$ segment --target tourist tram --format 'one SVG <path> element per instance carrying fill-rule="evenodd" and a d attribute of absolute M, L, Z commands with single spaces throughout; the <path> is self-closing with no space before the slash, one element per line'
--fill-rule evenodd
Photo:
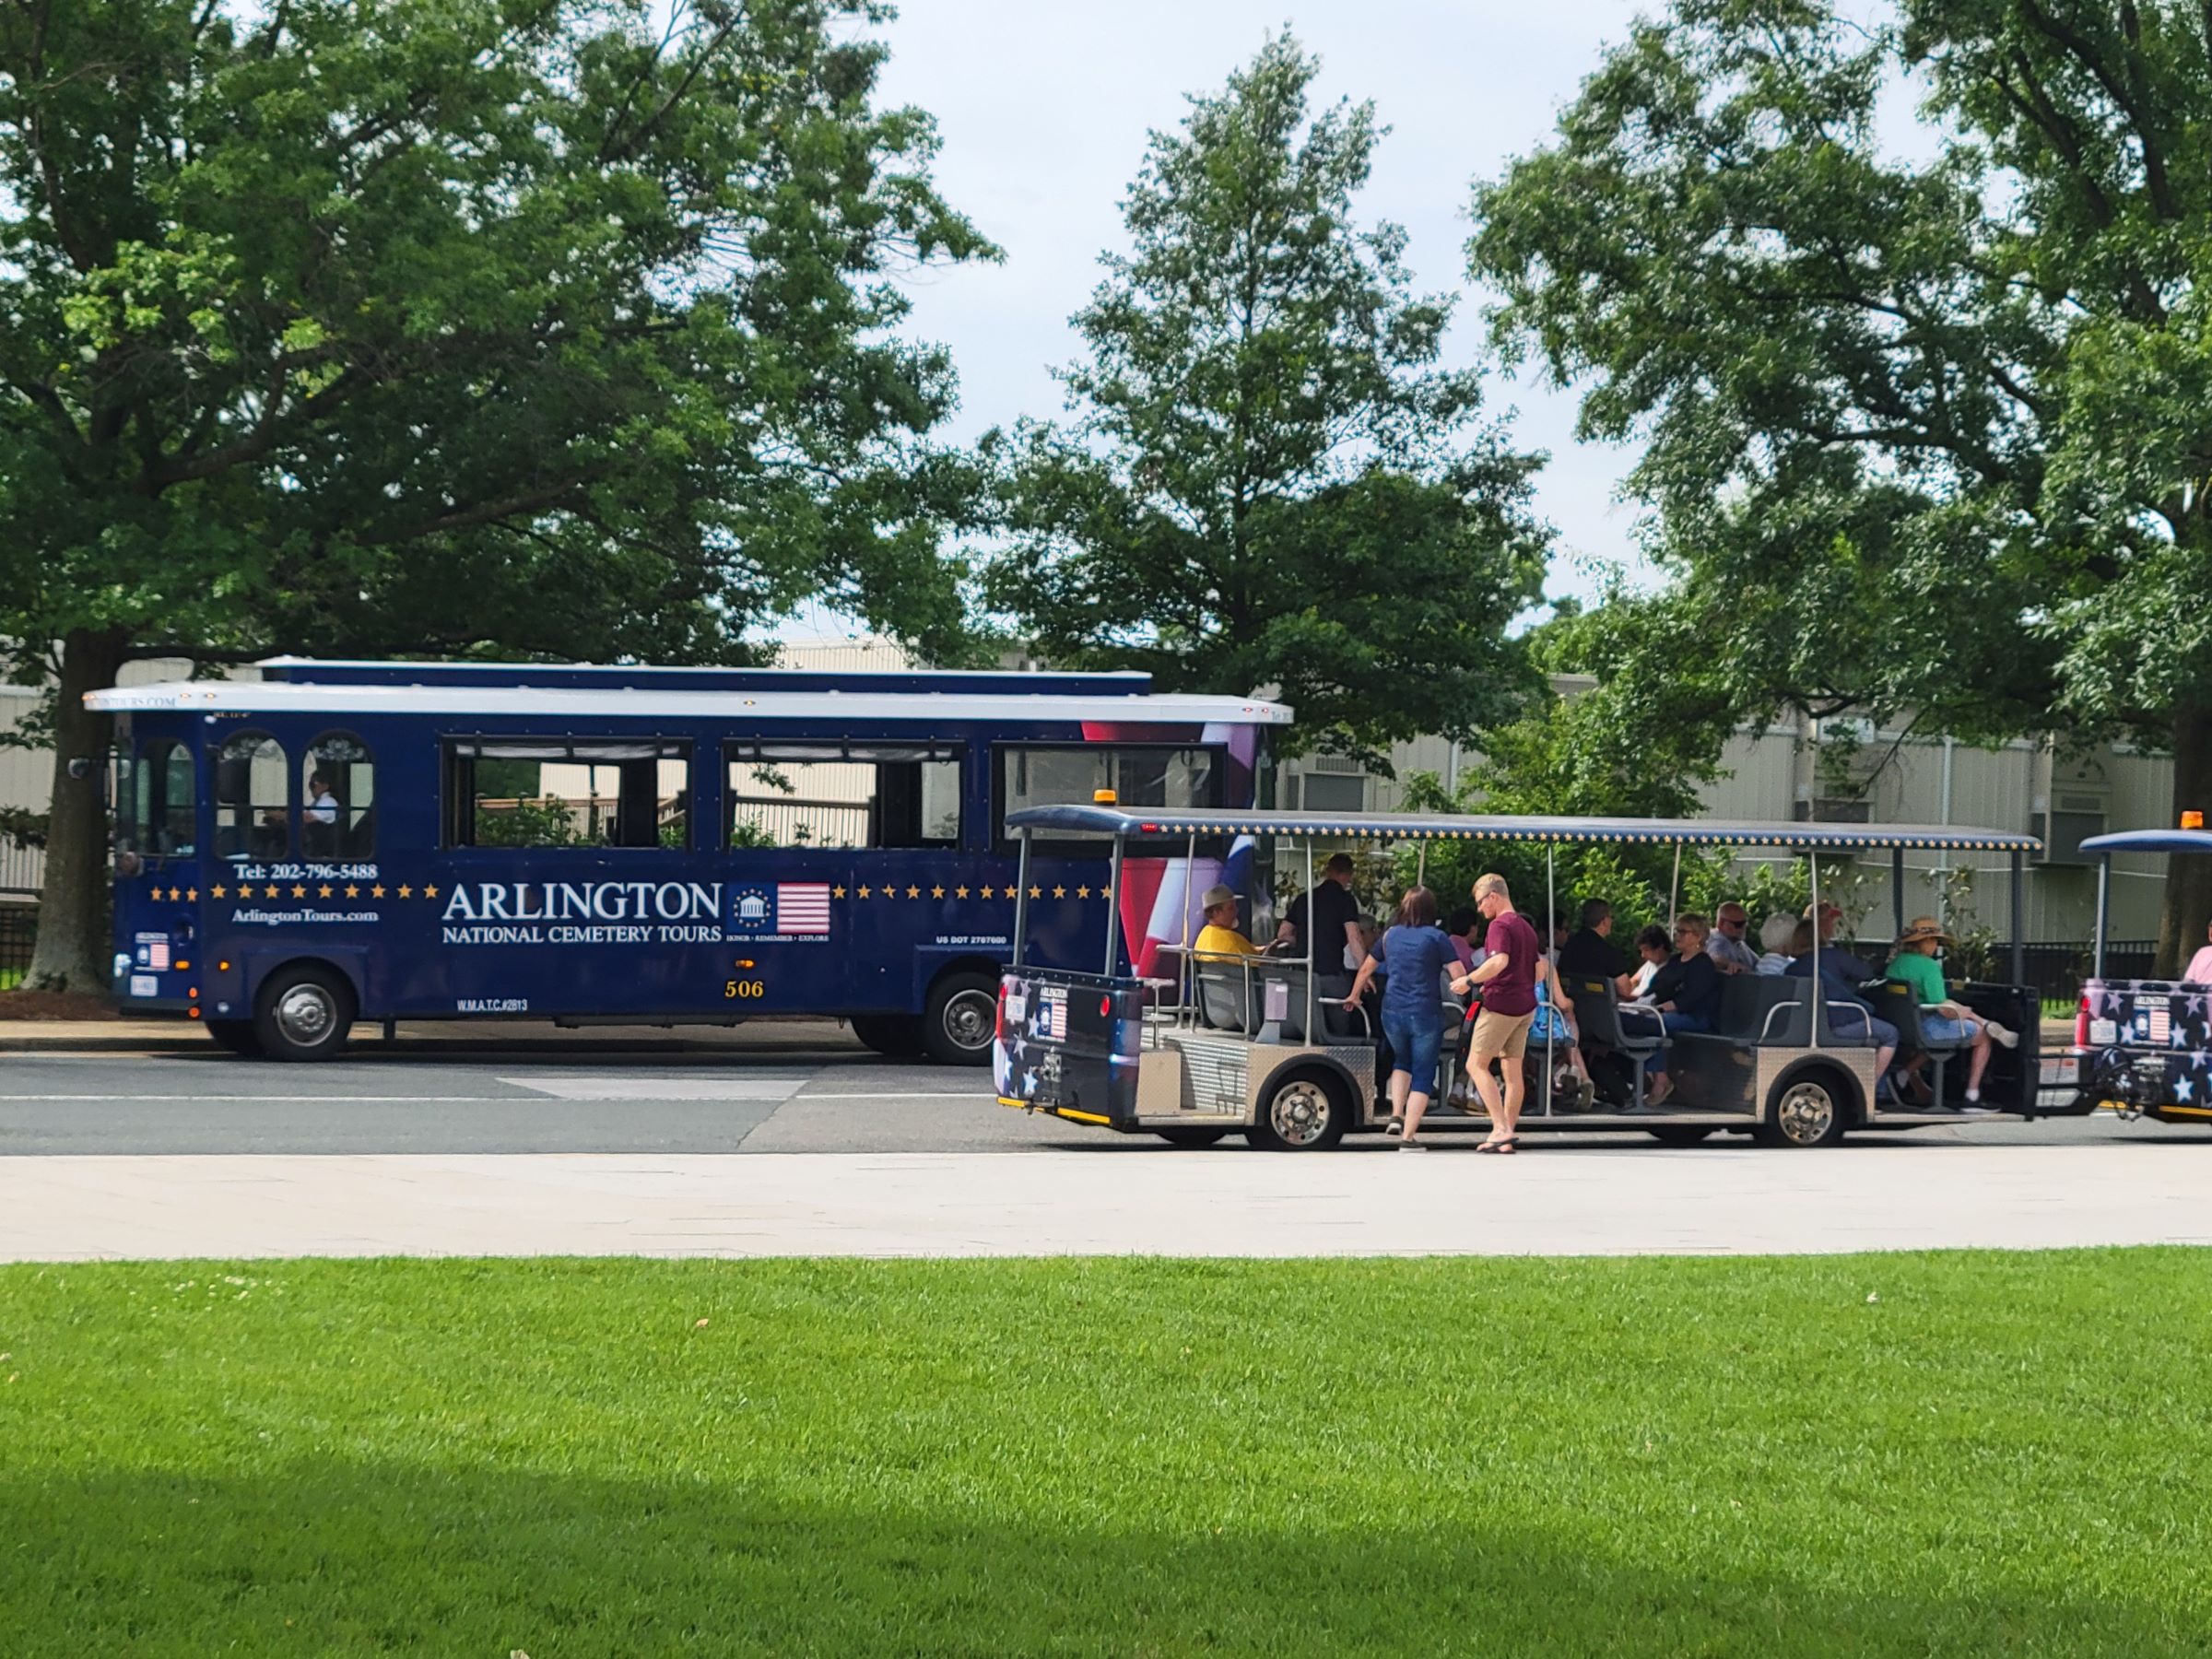
<path fill-rule="evenodd" d="M 86 701 L 115 718 L 114 993 L 127 1011 L 193 1018 L 232 1051 L 304 1060 L 335 1053 L 356 1020 L 487 1019 L 720 1024 L 768 1014 L 838 1014 L 877 1049 L 982 1064 L 1017 898 L 1016 851 L 1004 821 L 1036 802 L 1089 798 L 1100 788 L 1165 809 L 1251 807 L 1283 707 L 1250 699 L 1152 694 L 1147 676 L 336 663 L 276 659 L 253 680 L 190 681 L 98 691 Z M 1133 860 L 1112 875 L 1098 844 L 1039 840 L 1025 845 L 1031 961 L 1095 963 L 1106 941 L 1140 938 L 1183 892 L 1237 874 L 1222 861 Z"/>
<path fill-rule="evenodd" d="M 1387 1063 L 1360 1011 L 1341 1006 L 1353 978 L 1335 962 L 1271 957 L 1201 959 L 1153 939 L 1142 952 L 1125 950 L 1111 925 L 1094 971 L 1030 954 L 1038 935 L 1017 902 L 1013 961 L 1002 982 L 994 1062 L 999 1103 L 1117 1131 L 1202 1146 L 1238 1133 L 1265 1149 L 1318 1150 L 1388 1123 Z M 1106 842 L 1113 868 L 1135 857 L 1246 846 L 1279 849 L 1312 891 L 1316 845 L 1432 843 L 1446 840 L 1569 845 L 1585 843 L 1779 851 L 1811 861 L 1814 904 L 1818 905 L 1818 855 L 1890 853 L 1900 934 L 1906 850 L 1999 852 L 2012 858 L 2015 902 L 2011 982 L 1959 987 L 1956 1000 L 2020 1033 L 2018 1050 L 1997 1050 L 1983 1083 L 1983 1104 L 2025 1118 L 2045 1109 L 2036 1042 L 2041 1004 L 2023 981 L 2018 909 L 2021 865 L 2040 845 L 2032 837 L 1963 828 L 1447 816 L 1149 810 L 1122 803 L 1034 806 L 1006 818 L 1027 863 L 1054 838 L 1087 834 Z M 1907 1128 L 1959 1122 L 1959 1068 L 1922 1034 L 1918 1006 L 1899 986 L 1870 983 L 1863 993 L 1900 1032 L 1900 1056 L 1927 1052 L 1937 1104 L 1900 1107 L 1879 1098 L 1867 1028 L 1833 1011 L 1814 977 L 1729 976 L 1715 1031 L 1624 1041 L 1613 1018 L 1610 984 L 1568 982 L 1585 1036 L 1612 1034 L 1633 1061 L 1664 1041 L 1677 1090 L 1664 1106 L 1570 1110 L 1546 1088 L 1531 1092 L 1522 1131 L 1641 1131 L 1676 1145 L 1737 1131 L 1783 1147 L 1831 1145 L 1848 1130 Z M 1432 1110 L 1422 1132 L 1488 1127 L 1477 1103 L 1465 1117 Z M 1460 1063 L 1448 1038 L 1443 1083 Z M 1195 914 L 1185 913 L 1179 945 L 1194 937 Z M 1018 872 L 1017 892 L 1033 891 L 1033 878 Z"/>
<path fill-rule="evenodd" d="M 2179 829 L 2120 831 L 2085 839 L 2081 849 L 2099 856 L 2096 920 L 2089 973 L 2081 989 L 2073 1043 L 2048 1080 L 2064 1088 L 2083 1111 L 2100 1109 L 2170 1123 L 2212 1124 L 2212 986 L 2180 981 L 2104 979 L 2112 858 L 2122 853 L 2212 856 L 2212 834 L 2193 813 Z"/>

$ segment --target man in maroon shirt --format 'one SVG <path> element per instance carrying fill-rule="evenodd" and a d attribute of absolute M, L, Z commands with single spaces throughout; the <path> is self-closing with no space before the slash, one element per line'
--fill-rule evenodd
<path fill-rule="evenodd" d="M 1508 1154 L 1516 1151 L 1515 1127 L 1524 1101 L 1525 1081 L 1522 1062 L 1535 1006 L 1535 976 L 1541 947 L 1535 929 L 1515 912 L 1504 877 L 1492 873 L 1480 877 L 1473 888 L 1477 910 L 1488 924 L 1482 960 L 1468 973 L 1453 980 L 1454 992 L 1464 992 L 1471 983 L 1483 986 L 1482 1009 L 1476 1021 L 1467 1068 L 1490 1122 L 1490 1132 L 1477 1150 Z M 1490 1065 L 1505 1060 L 1502 1097 Z"/>

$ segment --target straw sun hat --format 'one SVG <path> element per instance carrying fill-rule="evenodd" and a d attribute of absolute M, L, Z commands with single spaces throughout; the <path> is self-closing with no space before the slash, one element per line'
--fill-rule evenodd
<path fill-rule="evenodd" d="M 1899 947 L 1915 945 L 1933 939 L 1948 947 L 1955 947 L 1955 940 L 1942 929 L 1936 919 L 1931 916 L 1914 918 L 1896 942 Z"/>

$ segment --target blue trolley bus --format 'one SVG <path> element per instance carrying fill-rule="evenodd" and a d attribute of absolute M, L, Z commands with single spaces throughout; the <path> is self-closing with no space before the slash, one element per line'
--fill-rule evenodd
<path fill-rule="evenodd" d="M 336 663 L 276 658 L 253 680 L 177 682 L 95 692 L 86 700 L 117 721 L 113 989 L 125 1008 L 200 1020 L 216 1041 L 238 1053 L 305 1060 L 336 1053 L 356 1019 L 516 1018 L 586 1022 L 728 1023 L 766 1014 L 837 1014 L 878 1051 L 981 1064 L 990 1057 L 999 971 L 1010 950 L 1018 855 L 1005 817 L 1040 804 L 1100 799 L 1180 809 L 1253 806 L 1281 706 L 1250 700 L 1152 693 L 1147 676 Z M 1111 874 L 1103 839 L 1032 846 L 1027 905 L 1032 959 L 1092 965 L 1105 947 L 1110 906 L 1133 967 L 1181 931 L 1192 896 L 1227 873 L 1228 853 L 1129 860 Z"/>

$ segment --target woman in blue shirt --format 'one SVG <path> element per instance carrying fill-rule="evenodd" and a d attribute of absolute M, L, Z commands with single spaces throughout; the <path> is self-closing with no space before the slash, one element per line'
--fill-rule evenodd
<path fill-rule="evenodd" d="M 1418 885 L 1405 895 L 1393 924 L 1361 968 L 1344 1006 L 1356 1008 L 1371 978 L 1380 973 L 1385 980 L 1381 1006 L 1383 1031 L 1394 1059 L 1388 1088 L 1394 1118 L 1402 1116 L 1404 1126 L 1400 1150 L 1426 1150 L 1416 1138 L 1436 1082 L 1448 1006 L 1442 989 L 1444 971 L 1458 965 L 1450 937 L 1436 925 L 1439 906 L 1432 889 Z"/>

